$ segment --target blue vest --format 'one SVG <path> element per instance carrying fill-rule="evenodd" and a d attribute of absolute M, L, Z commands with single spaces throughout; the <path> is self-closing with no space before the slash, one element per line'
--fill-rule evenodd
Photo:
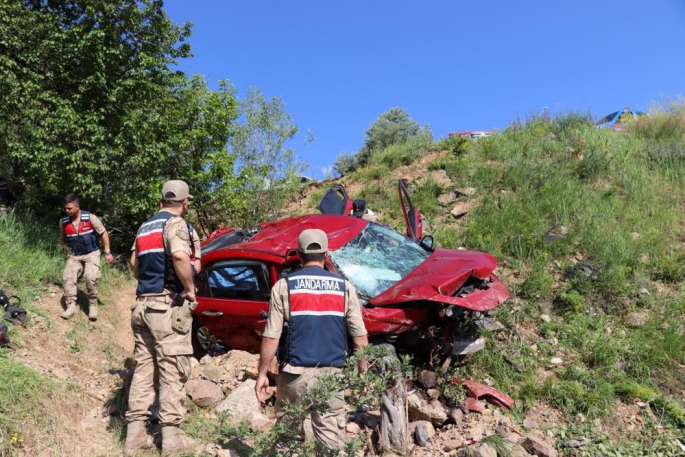
<path fill-rule="evenodd" d="M 347 353 L 347 331 L 345 317 L 345 283 L 341 277 L 318 267 L 308 267 L 291 274 L 287 277 L 289 295 L 290 315 L 288 326 L 283 333 L 279 350 L 279 361 L 282 367 L 286 364 L 299 367 L 343 367 Z"/>
<path fill-rule="evenodd" d="M 99 249 L 99 247 L 95 231 L 90 221 L 90 212 L 82 210 L 78 226 L 74 227 L 69 216 L 62 218 L 63 229 L 66 241 L 73 254 L 78 256 L 88 254 Z"/>
<path fill-rule="evenodd" d="M 136 238 L 136 246 L 139 278 L 136 295 L 151 294 L 161 294 L 166 289 L 178 293 L 183 292 L 183 287 L 175 271 L 172 258 L 167 255 L 164 247 L 163 234 L 166 224 L 173 215 L 165 210 L 157 213 L 139 228 Z"/>

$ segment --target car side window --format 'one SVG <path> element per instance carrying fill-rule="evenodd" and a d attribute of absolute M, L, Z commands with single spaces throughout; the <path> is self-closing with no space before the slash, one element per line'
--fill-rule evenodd
<path fill-rule="evenodd" d="M 268 285 L 268 271 L 265 265 L 258 262 L 242 263 L 232 263 L 221 263 L 218 265 L 210 267 L 207 271 L 209 290 L 211 298 L 241 299 L 244 300 L 268 300 L 270 293 Z"/>

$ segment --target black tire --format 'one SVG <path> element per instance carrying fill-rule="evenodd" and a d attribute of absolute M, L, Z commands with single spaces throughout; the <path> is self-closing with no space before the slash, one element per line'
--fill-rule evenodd
<path fill-rule="evenodd" d="M 198 360 L 207 355 L 214 357 L 226 353 L 229 349 L 205 327 L 200 323 L 198 319 L 194 317 L 193 320 L 191 340 L 193 347 L 193 354 Z"/>

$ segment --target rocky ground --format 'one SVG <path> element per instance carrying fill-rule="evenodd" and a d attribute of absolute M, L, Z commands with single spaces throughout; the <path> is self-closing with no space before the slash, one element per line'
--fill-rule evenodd
<path fill-rule="evenodd" d="M 132 336 L 128 318 L 134 297 L 134 287 L 129 284 L 103 300 L 99 321 L 90 324 L 85 313 L 80 311 L 70 322 L 59 319 L 61 292 L 56 287 L 45 297 L 35 299 L 31 306 L 37 311 L 29 313 L 29 325 L 21 330 L 10 356 L 44 375 L 64 383 L 68 386 L 62 394 L 45 399 L 46 417 L 36 417 L 25 424 L 23 445 L 14 450 L 17 456 L 100 456 L 121 455 L 122 423 L 120 417 L 126 383 L 130 378 L 130 371 L 125 368 L 132 355 Z M 407 411 L 412 442 L 410 456 L 457 455 L 467 447 L 482 456 L 497 455 L 494 446 L 480 443 L 493 435 L 499 436 L 514 456 L 537 455 L 556 456 L 553 446 L 557 443 L 543 431 L 545 425 L 556 420 L 553 413 L 532 411 L 521 421 L 516 419 L 505 409 L 486 403 L 484 411 L 476 413 L 461 405 L 446 406 L 428 371 L 417 380 L 407 381 L 408 391 Z M 221 356 L 193 360 L 193 373 L 187 385 L 189 400 L 201 407 L 205 417 L 210 420 L 227 410 L 231 422 L 247 422 L 252 429 L 265 431 L 276 421 L 272 402 L 265 407 L 259 405 L 254 395 L 258 355 L 240 351 L 231 351 Z M 380 412 L 372 410 L 361 414 L 348 413 L 347 434 L 350 439 L 363 432 L 373 436 L 380 423 Z M 202 443 L 201 455 L 220 456 L 245 454 L 245 450 L 226 449 L 215 443 Z M 45 426 L 45 420 L 49 421 L 50 436 L 40 435 L 38 429 Z M 270 370 L 273 377 L 277 376 L 277 368 L 274 364 Z"/>

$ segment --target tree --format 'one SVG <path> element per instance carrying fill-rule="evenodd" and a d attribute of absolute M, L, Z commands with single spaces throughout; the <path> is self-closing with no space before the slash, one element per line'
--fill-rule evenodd
<path fill-rule="evenodd" d="M 230 142 L 230 149 L 237 157 L 237 173 L 243 180 L 246 206 L 236 221 L 239 225 L 250 227 L 257 223 L 275 219 L 282 215 L 283 205 L 292 196 L 298 185 L 297 175 L 304 169 L 304 164 L 299 162 L 293 150 L 285 146 L 297 133 L 298 129 L 290 115 L 285 112 L 285 103 L 278 97 L 272 97 L 268 101 L 258 88 L 248 88 L 246 97 L 239 102 L 240 115 L 236 131 Z"/>
<path fill-rule="evenodd" d="M 183 42 L 190 34 L 190 25 L 176 26 L 164 13 L 161 0 L 9 0 L 0 4 L 0 104 L 0 165 L 8 174 L 27 183 L 32 201 L 43 214 L 54 215 L 64 194 L 72 191 L 80 194 L 92 210 L 103 214 L 108 225 L 129 233 L 156 208 L 161 181 L 170 178 L 186 179 L 198 187 L 197 194 L 208 201 L 207 194 L 214 190 L 220 196 L 211 201 L 227 205 L 225 188 L 234 186 L 231 180 L 234 161 L 225 149 L 237 109 L 232 90 L 223 82 L 219 92 L 211 93 L 201 78 L 190 79 L 174 67 L 178 60 L 190 56 L 190 47 Z"/>
<path fill-rule="evenodd" d="M 217 226 L 228 224 L 243 205 L 242 181 L 234 172 L 236 158 L 234 154 L 228 152 L 227 147 L 238 112 L 238 107 L 233 88 L 226 80 L 219 81 L 219 91 L 211 91 L 201 76 L 195 75 L 182 87 L 178 91 L 179 104 L 177 123 L 180 127 L 175 148 L 172 153 L 164 174 L 172 177 L 175 173 L 190 184 L 195 200 L 192 213 L 197 220 L 197 226 L 202 235 L 206 235 Z"/>
<path fill-rule="evenodd" d="M 422 127 L 416 122 L 412 120 L 407 112 L 400 108 L 395 107 L 381 114 L 365 133 L 366 137 L 363 148 L 358 153 L 358 162 L 360 166 L 366 164 L 369 158 L 374 152 L 383 150 L 389 146 L 406 142 L 411 137 L 419 135 L 429 135 L 432 139 L 432 134 L 427 126 Z"/>

